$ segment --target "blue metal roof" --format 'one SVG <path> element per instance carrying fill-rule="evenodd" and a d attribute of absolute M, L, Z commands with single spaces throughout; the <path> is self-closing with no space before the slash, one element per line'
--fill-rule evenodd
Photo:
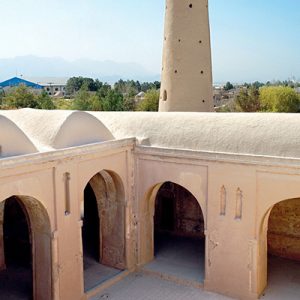
<path fill-rule="evenodd" d="M 4 88 L 7 87 L 14 87 L 18 86 L 22 84 L 29 87 L 36 89 L 42 89 L 44 88 L 40 85 L 36 83 L 25 80 L 17 77 L 14 77 L 12 78 L 0 83 L 0 87 Z"/>

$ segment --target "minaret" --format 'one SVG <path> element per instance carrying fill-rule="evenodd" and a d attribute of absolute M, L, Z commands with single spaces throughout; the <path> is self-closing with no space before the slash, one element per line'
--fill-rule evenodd
<path fill-rule="evenodd" d="M 211 50 L 208 11 L 208 0 L 166 0 L 166 6 L 165 25 L 161 90 L 159 106 L 159 111 L 164 112 L 175 111 L 206 112 L 213 111 L 212 78 Z"/>

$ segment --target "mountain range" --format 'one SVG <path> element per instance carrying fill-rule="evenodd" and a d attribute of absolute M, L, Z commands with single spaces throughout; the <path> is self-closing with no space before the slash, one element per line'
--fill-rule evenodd
<path fill-rule="evenodd" d="M 2 81 L 17 75 L 22 76 L 26 78 L 31 77 L 68 77 L 79 76 L 97 78 L 101 81 L 111 83 L 113 83 L 120 79 L 130 79 L 142 81 L 154 81 L 160 79 L 160 75 L 152 73 L 137 63 L 122 63 L 108 60 L 100 61 L 89 59 L 80 59 L 72 61 L 69 61 L 59 57 L 41 57 L 30 55 L 11 58 L 0 59 L 0 81 Z"/>

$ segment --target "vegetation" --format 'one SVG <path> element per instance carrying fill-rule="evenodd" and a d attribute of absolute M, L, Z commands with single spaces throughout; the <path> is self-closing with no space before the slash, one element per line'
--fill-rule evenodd
<path fill-rule="evenodd" d="M 148 82 L 140 83 L 139 81 L 127 80 L 128 81 L 120 80 L 113 86 L 91 78 L 79 77 L 71 77 L 67 83 L 66 90 L 68 97 L 58 99 L 50 97 L 45 91 L 40 92 L 29 88 L 23 85 L 11 89 L 6 93 L 0 89 L 0 109 L 14 109 L 28 107 L 38 109 L 53 109 L 97 111 L 132 111 L 143 108 L 143 106 L 136 107 L 136 103 L 135 98 L 138 93 L 142 91 L 146 92 L 146 100 L 143 104 L 146 110 L 158 110 L 158 98 L 160 82 Z M 148 89 L 151 92 L 147 93 Z"/>
<path fill-rule="evenodd" d="M 55 106 L 52 100 L 45 91 L 40 94 L 35 93 L 24 85 L 21 85 L 17 87 L 10 90 L 7 94 L 3 94 L 1 98 L 1 109 L 25 108 L 48 109 L 54 109 Z"/>
<path fill-rule="evenodd" d="M 232 90 L 234 87 L 232 83 L 228 82 L 227 82 L 224 87 L 224 90 L 227 91 Z"/>
<path fill-rule="evenodd" d="M 255 112 L 260 111 L 260 107 L 259 90 L 253 86 L 249 87 L 251 88 L 246 89 L 242 89 L 235 99 L 235 107 L 236 111 L 247 112 Z"/>
<path fill-rule="evenodd" d="M 79 77 L 72 77 L 67 84 L 67 91 L 73 91 L 74 100 L 72 105 L 72 109 L 81 110 L 90 110 L 113 111 L 123 111 L 146 110 L 158 110 L 158 102 L 160 82 L 155 82 L 151 83 L 147 82 L 141 83 L 138 81 L 129 80 L 125 81 L 122 79 L 115 83 L 113 87 L 106 83 L 103 83 L 97 80 L 93 81 L 92 79 Z M 138 93 L 143 91 L 146 92 L 145 100 L 136 107 L 135 97 Z"/>
<path fill-rule="evenodd" d="M 273 86 L 269 87 L 264 87 L 260 89 L 260 100 L 263 111 L 278 112 L 300 112 L 300 97 L 293 88 L 286 86 L 278 86 L 274 87 Z"/>
<path fill-rule="evenodd" d="M 152 90 L 147 91 L 145 95 L 144 100 L 139 103 L 137 107 L 137 110 L 140 111 L 158 111 L 159 99 L 159 90 L 154 89 L 150 89 Z"/>
<path fill-rule="evenodd" d="M 218 111 L 225 112 L 286 112 L 293 113 L 300 112 L 300 95 L 296 92 L 294 88 L 289 85 L 274 86 L 270 84 L 263 84 L 256 82 L 252 84 L 246 84 L 242 87 L 240 89 L 239 93 L 235 97 L 233 103 L 230 103 L 220 108 Z"/>
<path fill-rule="evenodd" d="M 44 91 L 41 93 L 38 91 L 30 89 L 23 85 L 10 89 L 7 93 L 0 89 L 0 109 L 13 109 L 26 107 L 40 109 L 67 109 L 93 111 L 158 111 L 160 82 L 148 82 L 140 83 L 139 81 L 127 80 L 128 81 L 120 80 L 113 86 L 91 78 L 77 77 L 73 77 L 68 80 L 66 89 L 69 97 L 60 99 L 52 98 Z M 262 83 L 257 81 L 253 83 L 246 83 L 242 86 L 236 87 L 231 83 L 227 82 L 223 89 L 231 94 L 238 90 L 238 94 L 230 101 L 218 109 L 218 111 L 229 112 L 300 112 L 300 95 L 296 92 L 295 87 L 299 87 L 300 83 L 296 83 L 291 81 L 273 82 Z M 141 92 L 146 93 L 140 102 L 136 97 Z"/>

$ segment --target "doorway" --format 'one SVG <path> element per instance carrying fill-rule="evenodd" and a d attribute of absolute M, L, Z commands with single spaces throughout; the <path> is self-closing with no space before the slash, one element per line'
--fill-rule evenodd
<path fill-rule="evenodd" d="M 188 281 L 202 283 L 204 279 L 205 247 L 204 222 L 204 217 L 200 206 L 197 200 L 188 190 L 181 186 L 172 182 L 165 182 L 160 188 L 157 193 L 155 201 L 154 228 L 154 260 L 146 266 L 147 270 L 167 275 L 167 276 L 179 278 Z"/>
<path fill-rule="evenodd" d="M 264 293 L 263 299 L 271 300 L 284 299 L 295 300 L 300 298 L 300 199 L 290 199 L 278 203 L 272 208 L 268 222 L 268 232 L 267 236 L 268 250 L 268 285 Z"/>
<path fill-rule="evenodd" d="M 84 192 L 84 205 L 82 233 L 83 253 L 84 287 L 85 292 L 89 291 L 106 281 L 117 275 L 125 269 L 125 248 L 124 225 L 124 209 L 122 195 L 114 178 L 108 171 L 101 171 L 92 178 L 86 186 Z"/>
<path fill-rule="evenodd" d="M 32 252 L 31 232 L 28 214 L 22 202 L 16 197 L 12 197 L 4 201 L 3 236 L 4 252 L 5 264 L 4 268 L 0 273 L 0 292 L 1 298 L 6 299 L 19 300 L 24 299 L 33 299 L 33 285 Z"/>

